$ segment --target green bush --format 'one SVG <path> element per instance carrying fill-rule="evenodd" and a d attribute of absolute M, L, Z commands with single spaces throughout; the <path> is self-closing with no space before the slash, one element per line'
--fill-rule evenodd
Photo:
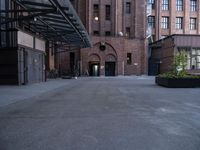
<path fill-rule="evenodd" d="M 159 75 L 159 77 L 168 78 L 200 78 L 200 76 L 198 76 L 182 73 L 184 74 L 178 74 L 178 75 L 173 72 L 167 72 L 169 73 L 164 73 Z"/>
<path fill-rule="evenodd" d="M 187 75 L 186 67 L 187 65 L 187 53 L 184 51 L 180 51 L 182 52 L 178 52 L 175 56 L 173 64 L 173 72 L 178 76 L 183 76 Z"/>
<path fill-rule="evenodd" d="M 173 64 L 173 70 L 170 72 L 158 75 L 160 76 L 158 77 L 171 78 L 200 78 L 200 76 L 197 76 L 188 74 L 187 70 L 186 72 L 187 60 L 187 55 L 185 51 L 180 51 L 182 52 L 178 52 L 175 56 Z"/>

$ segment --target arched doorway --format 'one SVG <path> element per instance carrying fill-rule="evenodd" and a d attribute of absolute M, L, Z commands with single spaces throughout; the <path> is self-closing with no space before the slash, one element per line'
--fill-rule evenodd
<path fill-rule="evenodd" d="M 116 60 L 117 60 L 115 56 L 113 54 L 109 54 L 106 56 L 105 63 L 105 76 L 115 76 L 116 74 Z"/>
<path fill-rule="evenodd" d="M 98 54 L 93 54 L 89 56 L 89 75 L 92 76 L 100 76 L 100 58 Z"/>

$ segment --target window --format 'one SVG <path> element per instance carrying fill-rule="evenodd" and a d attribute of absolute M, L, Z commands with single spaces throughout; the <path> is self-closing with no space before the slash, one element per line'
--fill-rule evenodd
<path fill-rule="evenodd" d="M 170 28 L 169 27 L 169 17 L 162 17 L 161 28 L 166 29 Z"/>
<path fill-rule="evenodd" d="M 73 74 L 75 70 L 74 71 L 75 67 L 75 53 L 74 52 L 70 52 L 70 59 L 69 57 L 70 61 L 70 70 L 72 74 Z"/>
<path fill-rule="evenodd" d="M 151 5 L 151 8 L 154 9 L 155 9 L 155 0 L 148 0 L 148 5 Z"/>
<path fill-rule="evenodd" d="M 169 10 L 169 0 L 162 0 L 162 10 Z"/>
<path fill-rule="evenodd" d="M 94 16 L 94 20 L 97 21 L 99 20 L 99 5 L 98 4 L 94 4 L 93 12 Z"/>
<path fill-rule="evenodd" d="M 198 49 L 192 48 L 191 53 L 191 69 L 200 69 L 200 49 Z"/>
<path fill-rule="evenodd" d="M 0 10 L 5 10 L 5 0 L 1 0 L 0 3 Z"/>
<path fill-rule="evenodd" d="M 131 12 L 131 3 L 130 2 L 126 2 L 126 14 L 130 14 Z"/>
<path fill-rule="evenodd" d="M 132 63 L 132 53 L 127 53 L 127 64 L 131 65 Z"/>
<path fill-rule="evenodd" d="M 92 33 L 96 36 L 99 36 L 99 31 L 95 31 Z"/>
<path fill-rule="evenodd" d="M 181 17 L 177 17 L 176 20 L 176 29 L 183 29 L 183 18 Z"/>
<path fill-rule="evenodd" d="M 148 26 L 152 28 L 155 28 L 155 16 L 149 16 L 148 19 Z"/>
<path fill-rule="evenodd" d="M 6 47 L 6 32 L 5 31 L 1 31 L 0 34 L 0 47 Z M 1 0 L 0 3 L 0 10 L 6 10 L 6 5 L 5 7 L 6 3 L 6 0 Z M 6 20 L 2 17 L 1 16 L 4 16 L 5 18 L 5 13 L 0 13 L 0 19 L 0 23 L 5 21 Z M 5 30 L 6 29 L 6 25 L 5 24 L 0 26 L 2 27 L 0 28 L 1 30 Z"/>
<path fill-rule="evenodd" d="M 105 15 L 106 19 L 107 20 L 111 20 L 111 9 L 110 5 L 106 5 L 105 9 L 106 7 L 105 11 L 106 17 Z"/>
<path fill-rule="evenodd" d="M 176 10 L 179 11 L 183 11 L 183 0 L 176 0 Z"/>
<path fill-rule="evenodd" d="M 190 30 L 196 30 L 197 28 L 197 19 L 195 18 L 190 18 Z"/>
<path fill-rule="evenodd" d="M 126 27 L 126 36 L 129 37 L 130 37 L 130 27 Z"/>
<path fill-rule="evenodd" d="M 197 11 L 197 0 L 190 0 L 190 10 L 193 11 Z"/>
<path fill-rule="evenodd" d="M 110 31 L 106 31 L 105 34 L 107 36 L 111 36 L 111 32 Z"/>
<path fill-rule="evenodd" d="M 187 56 L 188 61 L 187 62 L 187 67 L 185 68 L 190 69 L 200 69 L 200 49 L 198 48 L 178 48 L 179 51 L 185 51 Z"/>

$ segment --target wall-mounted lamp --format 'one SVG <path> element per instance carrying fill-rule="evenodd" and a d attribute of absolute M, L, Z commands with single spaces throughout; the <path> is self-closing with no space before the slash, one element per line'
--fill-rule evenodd
<path fill-rule="evenodd" d="M 100 18 L 96 16 L 94 19 L 96 21 L 100 20 L 98 19 Z"/>
<path fill-rule="evenodd" d="M 101 42 L 100 45 L 99 49 L 102 51 L 104 51 L 106 49 L 105 42 Z"/>

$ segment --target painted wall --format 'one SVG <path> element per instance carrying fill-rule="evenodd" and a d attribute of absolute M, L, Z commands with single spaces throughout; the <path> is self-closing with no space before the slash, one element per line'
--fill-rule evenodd
<path fill-rule="evenodd" d="M 18 76 L 19 84 L 28 84 L 32 83 L 45 81 L 45 58 L 44 56 L 46 47 L 45 42 L 45 41 L 41 39 L 29 34 L 22 31 L 18 31 L 18 53 Z"/>
<path fill-rule="evenodd" d="M 17 40 L 18 38 L 18 44 L 32 48 L 34 48 L 34 37 L 24 32 L 20 31 L 18 31 L 18 35 Z"/>

